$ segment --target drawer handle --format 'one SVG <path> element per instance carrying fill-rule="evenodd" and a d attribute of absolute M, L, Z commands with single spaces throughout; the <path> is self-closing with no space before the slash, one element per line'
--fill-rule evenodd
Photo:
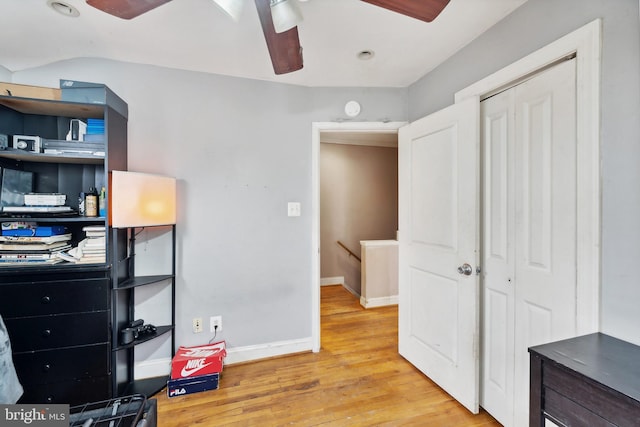
<path fill-rule="evenodd" d="M 48 372 L 50 370 L 51 366 L 50 364 L 46 364 L 44 365 L 43 366 L 43 372 Z"/>
<path fill-rule="evenodd" d="M 51 302 L 51 298 L 48 296 L 43 296 L 41 299 L 41 303 L 44 304 L 49 304 Z"/>
<path fill-rule="evenodd" d="M 42 336 L 45 337 L 45 338 L 50 336 L 51 335 L 51 331 L 50 329 L 46 329 L 42 332 Z"/>

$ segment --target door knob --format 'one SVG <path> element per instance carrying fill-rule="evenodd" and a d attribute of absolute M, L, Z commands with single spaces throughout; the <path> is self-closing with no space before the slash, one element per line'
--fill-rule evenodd
<path fill-rule="evenodd" d="M 473 268 L 467 263 L 465 263 L 457 268 L 457 270 L 459 274 L 467 275 L 468 276 L 472 274 L 473 270 Z"/>

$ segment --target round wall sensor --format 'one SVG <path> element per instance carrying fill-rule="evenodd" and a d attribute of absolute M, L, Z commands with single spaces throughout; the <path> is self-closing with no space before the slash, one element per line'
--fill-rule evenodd
<path fill-rule="evenodd" d="M 47 0 L 47 5 L 57 12 L 65 16 L 71 17 L 75 17 L 79 16 L 79 11 L 73 6 L 68 3 L 62 1 L 52 0 Z"/>
<path fill-rule="evenodd" d="M 360 104 L 356 101 L 350 101 L 346 103 L 345 108 L 345 112 L 349 117 L 353 117 L 357 116 L 360 112 L 361 108 Z"/>

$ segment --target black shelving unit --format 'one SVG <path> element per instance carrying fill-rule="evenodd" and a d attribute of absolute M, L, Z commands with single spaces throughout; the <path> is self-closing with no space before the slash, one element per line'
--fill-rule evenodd
<path fill-rule="evenodd" d="M 166 386 L 167 376 L 134 381 L 134 354 L 136 346 L 171 333 L 171 357 L 175 349 L 175 225 L 169 226 L 172 237 L 172 265 L 170 274 L 137 277 L 135 269 L 135 229 L 111 229 L 108 217 L 87 217 L 78 215 L 78 194 L 93 187 L 111 192 L 109 176 L 110 171 L 127 171 L 127 140 L 128 106 L 105 86 L 94 85 L 86 89 L 72 89 L 90 97 L 91 101 L 79 102 L 56 99 L 38 99 L 0 95 L 0 134 L 38 136 L 46 140 L 64 141 L 72 119 L 104 119 L 104 155 L 33 152 L 10 148 L 0 149 L 0 168 L 31 172 L 33 176 L 34 191 L 40 193 L 63 193 L 73 213 L 53 215 L 46 214 L 0 213 L 0 221 L 29 221 L 44 225 L 64 225 L 72 235 L 71 243 L 74 247 L 86 236 L 82 228 L 89 225 L 104 227 L 106 237 L 106 262 L 90 264 L 64 263 L 38 266 L 0 265 L 0 312 L 5 322 L 12 345 L 14 363 L 25 392 L 20 403 L 62 403 L 76 405 L 140 393 L 148 397 Z M 133 320 L 135 314 L 134 295 L 137 288 L 168 281 L 171 290 L 171 324 L 157 326 L 157 332 L 126 345 L 120 345 L 119 330 Z"/>
<path fill-rule="evenodd" d="M 112 364 L 114 374 L 112 378 L 114 392 L 118 395 L 140 394 L 151 396 L 166 386 L 169 375 L 163 375 L 158 377 L 135 380 L 134 370 L 135 350 L 139 345 L 171 333 L 171 358 L 175 353 L 175 314 L 176 228 L 175 224 L 166 226 L 154 226 L 153 228 L 165 227 L 171 234 L 171 272 L 167 274 L 140 276 L 136 275 L 135 259 L 136 230 L 145 227 L 131 228 L 124 229 L 127 238 L 123 240 L 122 230 L 114 229 L 112 233 L 114 264 L 118 273 L 113 275 L 112 292 L 112 341 L 114 345 L 112 349 Z M 156 325 L 156 332 L 151 335 L 144 335 L 130 343 L 121 344 L 120 331 L 136 319 L 134 300 L 135 290 L 145 286 L 159 284 L 166 281 L 171 290 L 171 307 L 167 307 L 171 314 L 171 323 L 167 325 Z"/>
<path fill-rule="evenodd" d="M 5 321 L 12 345 L 14 364 L 25 391 L 19 403 L 65 403 L 73 405 L 115 397 L 112 385 L 112 359 L 111 298 L 114 269 L 111 263 L 113 238 L 109 237 L 106 247 L 106 262 L 89 264 L 62 263 L 51 265 L 0 265 L 0 313 Z M 33 175 L 33 191 L 40 193 L 61 193 L 66 195 L 66 205 L 72 208 L 71 214 L 0 213 L 0 222 L 19 221 L 35 222 L 39 225 L 64 225 L 72 235 L 71 244 L 75 247 L 85 236 L 83 226 L 104 226 L 105 235 L 123 237 L 122 230 L 112 234 L 106 217 L 84 217 L 77 214 L 79 193 L 87 191 L 90 187 L 110 189 L 108 175 L 113 170 L 127 170 L 127 134 L 128 106 L 105 86 L 98 85 L 93 89 L 97 98 L 81 102 L 65 101 L 63 89 L 61 99 L 40 99 L 0 95 L 0 133 L 8 136 L 10 142 L 13 135 L 37 136 L 47 140 L 64 141 L 72 119 L 103 119 L 105 126 L 103 156 L 68 152 L 56 154 L 21 150 L 10 147 L 0 150 L 0 168 L 29 172 Z"/>

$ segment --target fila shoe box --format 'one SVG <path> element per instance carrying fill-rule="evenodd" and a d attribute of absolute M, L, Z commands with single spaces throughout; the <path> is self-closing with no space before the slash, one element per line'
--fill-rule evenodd
<path fill-rule="evenodd" d="M 196 376 L 169 380 L 167 384 L 167 394 L 169 398 L 181 396 L 194 393 L 212 390 L 217 390 L 219 386 L 219 373 L 215 373 L 213 374 Z"/>
<path fill-rule="evenodd" d="M 191 347 L 180 347 L 172 360 L 171 367 L 171 378 L 167 383 L 167 389 L 168 397 L 173 397 L 205 391 L 218 389 L 219 383 L 219 375 L 223 368 L 223 361 L 226 354 L 226 346 L 224 340 L 213 344 Z"/>

